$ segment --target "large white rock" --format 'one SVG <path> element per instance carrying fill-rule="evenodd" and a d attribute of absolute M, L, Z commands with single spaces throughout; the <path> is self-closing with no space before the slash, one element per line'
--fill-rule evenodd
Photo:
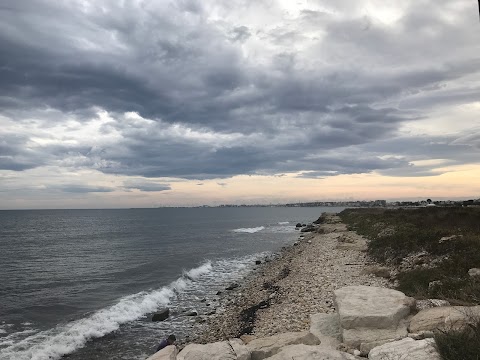
<path fill-rule="evenodd" d="M 312 345 L 316 345 L 320 344 L 320 340 L 314 335 L 309 332 L 306 331 L 302 332 L 292 332 L 276 335 L 269 337 L 256 339 L 249 342 L 247 346 L 251 352 L 251 360 L 262 360 L 272 356 L 279 352 L 285 346 L 297 344 Z"/>
<path fill-rule="evenodd" d="M 466 306 L 446 306 L 442 307 L 438 307 L 426 309 L 419 312 L 411 319 L 409 327 L 410 332 L 415 333 L 426 331 L 457 329 L 464 327 L 470 320 L 480 318 L 480 306 L 464 307 Z"/>
<path fill-rule="evenodd" d="M 241 340 L 237 339 L 233 339 L 233 340 L 211 343 L 203 345 L 199 344 L 188 344 L 177 356 L 176 360 L 250 360 L 251 358 L 249 349 L 245 346 Z"/>
<path fill-rule="evenodd" d="M 410 338 L 406 338 L 401 340 L 387 343 L 372 349 L 368 355 L 368 360 L 384 360 L 388 359 L 403 360 L 441 360 L 440 356 L 436 349 L 434 339 L 428 339 L 416 341 Z"/>
<path fill-rule="evenodd" d="M 329 314 L 323 313 L 319 313 L 315 314 L 310 314 L 310 332 L 317 337 L 320 341 L 320 346 L 325 347 L 336 349 L 340 343 L 342 338 L 340 326 L 340 319 L 338 313 L 333 313 Z"/>
<path fill-rule="evenodd" d="M 280 352 L 266 359 L 269 360 L 293 360 L 291 359 L 300 360 L 350 360 L 363 359 L 353 355 L 335 350 L 326 348 L 321 346 L 297 345 L 290 345 L 282 348 Z"/>
<path fill-rule="evenodd" d="M 342 331 L 343 342 L 349 346 L 358 347 L 363 343 L 367 343 L 385 340 L 387 341 L 402 337 L 407 335 L 407 324 L 402 320 L 410 314 L 411 309 L 415 304 L 415 300 L 398 291 L 379 287 L 361 286 L 347 286 L 334 291 L 334 299 L 340 318 L 340 324 Z"/>
<path fill-rule="evenodd" d="M 176 357 L 178 353 L 178 348 L 174 345 L 169 345 L 157 352 L 153 355 L 148 358 L 147 360 L 176 360 Z"/>

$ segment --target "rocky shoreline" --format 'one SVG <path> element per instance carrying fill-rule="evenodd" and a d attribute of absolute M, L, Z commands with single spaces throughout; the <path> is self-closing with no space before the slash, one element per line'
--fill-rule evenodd
<path fill-rule="evenodd" d="M 480 323 L 480 306 L 450 306 L 447 302 L 436 299 L 418 300 L 391 288 L 394 284 L 390 277 L 393 270 L 370 263 L 366 255 L 367 240 L 356 233 L 348 230 L 336 214 L 323 214 L 313 225 L 307 226 L 293 245 L 282 249 L 275 257 L 257 265 L 256 272 L 240 284 L 232 285 L 215 300 L 220 303 L 216 314 L 199 318 L 204 322 L 204 332 L 189 340 L 189 345 L 169 346 L 153 355 L 147 360 L 328 360 L 352 360 L 366 358 L 373 360 L 398 359 L 427 360 L 441 360 L 436 335 L 454 329 L 472 332 Z"/>
<path fill-rule="evenodd" d="M 371 264 L 367 259 L 365 251 L 366 241 L 354 232 L 348 231 L 346 227 L 335 214 L 323 214 L 320 220 L 321 224 L 315 225 L 312 232 L 299 232 L 299 239 L 292 245 L 284 248 L 272 258 L 262 262 L 252 274 L 233 290 L 223 292 L 219 297 L 220 309 L 214 316 L 209 316 L 206 320 L 203 333 L 189 339 L 188 342 L 209 343 L 239 337 L 246 334 L 258 337 L 263 337 L 287 332 L 308 330 L 310 322 L 310 315 L 316 313 L 331 313 L 335 311 L 333 300 L 333 290 L 350 285 L 362 285 L 388 287 L 392 285 L 387 279 L 375 276 L 365 271 Z"/>

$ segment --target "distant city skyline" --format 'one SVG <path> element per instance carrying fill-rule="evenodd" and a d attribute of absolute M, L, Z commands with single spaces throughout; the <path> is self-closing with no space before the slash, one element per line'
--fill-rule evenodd
<path fill-rule="evenodd" d="M 469 0 L 384 2 L 380 0 L 220 1 L 74 1 L 33 0 L 29 2 L 6 0 L 0 9 L 0 209 L 115 208 L 360 200 L 476 199 L 480 197 L 480 31 L 478 3 Z"/>

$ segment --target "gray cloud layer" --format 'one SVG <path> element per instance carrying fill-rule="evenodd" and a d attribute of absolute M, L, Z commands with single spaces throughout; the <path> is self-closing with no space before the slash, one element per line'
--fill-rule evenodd
<path fill-rule="evenodd" d="M 346 1 L 315 1 L 320 8 L 304 9 L 296 17 L 282 20 L 271 26 L 236 17 L 212 19 L 212 13 L 230 14 L 222 4 L 208 5 L 201 1 L 143 2 L 100 1 L 88 3 L 36 0 L 32 1 L 10 1 L 0 7 L 0 114 L 24 128 L 23 134 L 5 128 L 0 141 L 0 169 L 20 171 L 53 164 L 75 168 L 94 168 L 106 173 L 146 177 L 173 177 L 191 179 L 226 178 L 240 174 L 276 174 L 299 171 L 304 178 L 379 171 L 388 174 L 414 176 L 431 175 L 428 168 L 411 166 L 411 161 L 440 157 L 454 164 L 478 161 L 480 130 L 470 129 L 454 135 L 408 137 L 398 131 L 403 123 L 424 120 L 432 109 L 480 100 L 480 51 L 476 8 L 471 1 L 411 1 L 395 24 L 385 24 Z M 47 128 L 73 118 L 87 125 L 97 117 L 97 108 L 107 111 L 113 119 L 101 128 L 103 135 L 118 134 L 114 140 L 94 147 L 90 141 L 73 144 L 31 146 L 33 135 L 27 132 L 32 121 Z M 168 184 L 125 183 L 125 188 L 146 191 L 169 190 Z M 134 126 L 124 112 L 135 112 L 149 121 Z M 229 4 L 233 13 L 249 6 L 246 2 L 236 1 Z M 63 191 L 81 192 L 89 188 L 77 187 Z M 258 2 L 258 9 L 267 9 L 266 3 Z M 109 191 L 100 187 L 91 191 Z"/>

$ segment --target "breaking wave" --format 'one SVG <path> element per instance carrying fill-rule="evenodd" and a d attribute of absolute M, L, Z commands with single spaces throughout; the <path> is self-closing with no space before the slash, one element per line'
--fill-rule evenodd
<path fill-rule="evenodd" d="M 233 232 L 244 233 L 255 233 L 265 229 L 264 225 L 259 227 L 249 228 L 242 228 L 234 229 Z"/>
<path fill-rule="evenodd" d="M 100 310 L 87 317 L 61 325 L 49 330 L 39 332 L 13 344 L 9 336 L 0 340 L 0 345 L 8 346 L 0 350 L 0 358 L 6 360 L 34 360 L 59 359 L 64 355 L 72 353 L 77 349 L 83 347 L 88 340 L 102 337 L 118 329 L 121 325 L 138 319 L 146 314 L 154 312 L 160 307 L 166 305 L 176 294 L 184 290 L 196 280 L 212 271 L 212 263 L 208 261 L 200 266 L 184 272 L 182 276 L 168 285 L 157 290 L 148 292 L 142 292 L 121 298 L 115 305 Z"/>

